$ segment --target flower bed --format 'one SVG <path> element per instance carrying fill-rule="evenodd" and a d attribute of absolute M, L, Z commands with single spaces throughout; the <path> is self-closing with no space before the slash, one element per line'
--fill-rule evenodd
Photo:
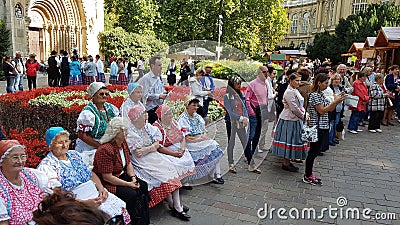
<path fill-rule="evenodd" d="M 0 95 L 0 123 L 3 127 L 5 132 L 9 138 L 17 139 L 32 149 L 29 156 L 33 157 L 32 166 L 38 161 L 33 155 L 37 153 L 39 149 L 45 149 L 44 138 L 45 132 L 49 127 L 56 126 L 61 126 L 70 132 L 73 143 L 71 148 L 74 148 L 74 141 L 77 137 L 76 128 L 76 121 L 81 111 L 89 102 L 89 97 L 86 91 L 87 86 L 84 85 L 80 86 L 70 86 L 62 88 L 47 87 L 29 91 L 18 92 L 13 94 L 8 94 Z M 176 87 L 167 104 L 173 107 L 174 113 L 178 113 L 183 111 L 183 101 L 185 96 L 189 94 L 189 87 Z M 116 85 L 112 85 L 108 87 L 111 93 L 108 102 L 120 108 L 127 95 L 126 86 Z M 215 120 L 224 116 L 224 111 L 219 104 L 222 104 L 222 97 L 225 90 L 222 88 L 216 90 L 216 97 L 221 103 L 211 103 L 209 112 L 211 120 Z"/>

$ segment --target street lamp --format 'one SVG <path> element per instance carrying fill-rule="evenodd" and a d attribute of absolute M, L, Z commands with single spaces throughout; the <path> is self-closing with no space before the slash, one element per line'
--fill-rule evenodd
<path fill-rule="evenodd" d="M 222 51 L 222 47 L 220 45 L 222 33 L 222 29 L 223 21 L 222 23 L 223 16 L 221 15 L 219 15 L 218 26 L 218 45 L 216 49 L 217 53 L 217 58 L 218 62 L 220 60 L 220 56 Z"/>

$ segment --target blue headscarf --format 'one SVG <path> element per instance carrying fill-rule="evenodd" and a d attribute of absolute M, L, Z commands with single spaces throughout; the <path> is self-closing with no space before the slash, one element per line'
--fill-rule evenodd
<path fill-rule="evenodd" d="M 128 85 L 127 92 L 128 90 L 128 95 L 132 95 L 130 94 L 138 87 L 143 87 L 140 85 L 138 84 L 140 83 L 134 82 L 130 83 Z"/>
<path fill-rule="evenodd" d="M 63 128 L 61 127 L 52 127 L 50 128 L 46 131 L 46 135 L 45 140 L 46 138 L 46 144 L 47 144 L 49 148 L 54 138 L 61 133 L 64 133 L 68 135 L 70 134 Z"/>

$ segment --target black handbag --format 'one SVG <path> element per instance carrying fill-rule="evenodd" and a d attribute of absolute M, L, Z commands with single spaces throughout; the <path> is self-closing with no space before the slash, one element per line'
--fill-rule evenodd
<path fill-rule="evenodd" d="M 342 120 L 340 119 L 337 125 L 336 126 L 336 132 L 342 132 L 344 129 L 344 124 Z"/>

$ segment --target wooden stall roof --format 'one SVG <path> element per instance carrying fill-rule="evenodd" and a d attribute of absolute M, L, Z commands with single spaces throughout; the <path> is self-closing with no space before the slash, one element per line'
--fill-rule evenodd
<path fill-rule="evenodd" d="M 298 50 L 279 50 L 280 54 L 289 55 L 301 55 L 301 52 Z"/>
<path fill-rule="evenodd" d="M 376 37 L 367 37 L 365 41 L 364 48 L 370 48 L 374 47 L 375 41 L 376 41 Z"/>
<path fill-rule="evenodd" d="M 362 58 L 370 59 L 374 58 L 375 54 L 375 50 L 371 49 L 367 49 L 369 50 L 363 50 L 362 53 Z"/>
<path fill-rule="evenodd" d="M 348 52 L 350 53 L 357 52 L 355 51 L 360 50 L 364 48 L 364 43 L 359 43 L 355 42 L 355 44 L 354 42 L 350 48 L 349 48 Z"/>
<path fill-rule="evenodd" d="M 374 47 L 391 47 L 395 48 L 400 47 L 400 27 L 382 27 L 379 32 L 374 44 Z"/>

